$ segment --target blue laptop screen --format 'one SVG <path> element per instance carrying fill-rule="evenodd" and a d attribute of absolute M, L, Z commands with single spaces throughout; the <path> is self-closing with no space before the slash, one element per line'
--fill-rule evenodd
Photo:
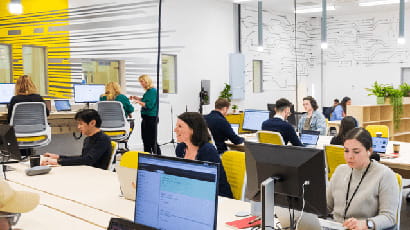
<path fill-rule="evenodd" d="M 373 147 L 372 145 L 373 151 L 374 152 L 381 153 L 385 153 L 386 151 L 387 146 L 388 142 L 388 138 L 382 137 L 372 137 Z"/>
<path fill-rule="evenodd" d="M 71 110 L 71 106 L 70 105 L 69 100 L 55 100 L 55 105 L 56 111 L 69 111 Z"/>
<path fill-rule="evenodd" d="M 159 229 L 216 229 L 217 200 L 218 168 L 217 164 L 201 162 L 188 161 L 175 158 L 169 158 L 143 154 L 139 154 L 136 193 L 135 211 L 134 220 L 135 222 Z"/>

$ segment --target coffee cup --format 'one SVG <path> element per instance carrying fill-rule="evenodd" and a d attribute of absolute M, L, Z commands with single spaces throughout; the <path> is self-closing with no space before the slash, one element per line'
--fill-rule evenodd
<path fill-rule="evenodd" d="M 38 155 L 33 155 L 35 156 L 30 156 L 30 166 L 31 168 L 37 166 L 41 165 L 40 164 L 40 156 Z"/>
<path fill-rule="evenodd" d="M 393 146 L 393 152 L 397 154 L 400 152 L 400 144 L 396 143 L 394 143 Z"/>
<path fill-rule="evenodd" d="M 376 132 L 376 137 L 382 137 L 382 132 Z"/>

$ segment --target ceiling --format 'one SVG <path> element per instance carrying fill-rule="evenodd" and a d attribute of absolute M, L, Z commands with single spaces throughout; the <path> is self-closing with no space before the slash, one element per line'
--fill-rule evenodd
<path fill-rule="evenodd" d="M 328 11 L 328 15 L 339 15 L 358 14 L 370 12 L 383 11 L 399 11 L 399 4 L 393 4 L 376 6 L 368 7 L 360 7 L 358 4 L 360 0 L 327 0 L 327 5 L 334 5 L 336 9 L 335 11 Z M 263 8 L 266 9 L 278 12 L 289 13 L 294 13 L 294 0 L 263 0 Z M 297 9 L 298 8 L 317 7 L 321 7 L 322 0 L 296 0 Z M 242 3 L 240 3 L 244 5 L 257 6 L 257 0 L 250 0 Z M 319 16 L 321 13 L 310 13 L 303 15 Z M 406 4 L 406 8 L 410 8 L 410 4 Z M 223 0 L 225 1 L 229 1 L 233 2 L 233 0 Z"/>

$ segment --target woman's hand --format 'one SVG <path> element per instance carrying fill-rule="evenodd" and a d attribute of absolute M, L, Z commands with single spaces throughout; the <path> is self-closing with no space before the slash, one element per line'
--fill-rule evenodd
<path fill-rule="evenodd" d="M 343 224 L 343 226 L 349 229 L 354 230 L 368 230 L 366 220 L 358 220 L 355 218 L 348 218 Z"/>
<path fill-rule="evenodd" d="M 45 157 L 47 157 L 53 159 L 59 159 L 59 155 L 57 154 L 50 153 L 46 152 L 46 153 L 42 155 Z"/>

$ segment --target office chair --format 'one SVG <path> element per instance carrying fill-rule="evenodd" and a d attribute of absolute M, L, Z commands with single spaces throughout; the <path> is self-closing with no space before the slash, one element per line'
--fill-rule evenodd
<path fill-rule="evenodd" d="M 110 159 L 107 166 L 107 170 L 111 171 L 115 171 L 116 161 L 116 155 L 118 147 L 118 143 L 114 141 L 111 141 L 111 154 Z"/>
<path fill-rule="evenodd" d="M 334 172 L 338 165 L 339 166 L 340 164 L 344 164 L 346 163 L 344 157 L 344 148 L 343 146 L 335 145 L 326 145 L 324 146 L 326 162 L 327 167 L 328 179 L 329 181 Z"/>
<path fill-rule="evenodd" d="M 383 137 L 389 138 L 389 130 L 388 126 L 384 125 L 367 125 L 365 128 L 370 134 L 372 137 L 376 137 L 376 132 L 381 132 Z"/>
<path fill-rule="evenodd" d="M 14 128 L 16 136 L 19 149 L 28 149 L 33 150 L 37 148 L 45 146 L 49 144 L 51 140 L 51 128 L 48 123 L 47 119 L 46 110 L 46 105 L 42 102 L 23 102 L 19 103 L 16 103 L 13 109 L 11 118 L 10 123 Z"/>
<path fill-rule="evenodd" d="M 130 135 L 130 125 L 127 119 L 121 102 L 115 101 L 101 101 L 97 103 L 97 110 L 102 120 L 101 129 L 103 132 L 111 138 L 111 140 L 115 141 L 119 143 L 125 143 L 125 149 L 118 149 L 122 152 L 128 151 L 128 147 L 127 142 Z"/>
<path fill-rule="evenodd" d="M 257 134 L 258 142 L 263 143 L 265 143 L 277 145 L 285 145 L 284 141 L 280 133 L 279 132 L 275 132 L 262 130 L 263 131 L 258 131 Z"/>
<path fill-rule="evenodd" d="M 238 151 L 227 151 L 222 154 L 221 158 L 222 164 L 225 170 L 228 182 L 229 182 L 234 199 L 239 200 L 243 200 L 244 196 L 245 180 L 246 175 L 245 158 L 245 153 Z"/>

